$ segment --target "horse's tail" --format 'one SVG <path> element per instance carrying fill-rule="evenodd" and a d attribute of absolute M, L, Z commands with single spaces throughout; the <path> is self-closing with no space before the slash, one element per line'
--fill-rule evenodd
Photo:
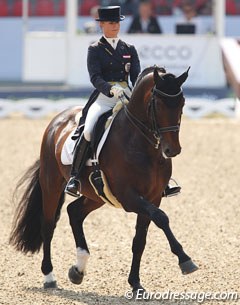
<path fill-rule="evenodd" d="M 15 213 L 14 218 L 13 225 L 9 241 L 16 249 L 25 253 L 29 252 L 34 253 L 39 251 L 41 247 L 42 243 L 41 231 L 42 209 L 42 192 L 39 180 L 40 160 L 37 160 L 27 171 L 21 179 L 16 187 L 16 191 L 22 186 L 26 183 L 28 183 L 25 191 L 23 194 Z"/>

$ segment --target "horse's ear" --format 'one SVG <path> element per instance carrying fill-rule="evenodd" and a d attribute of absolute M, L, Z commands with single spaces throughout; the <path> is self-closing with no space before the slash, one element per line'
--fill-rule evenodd
<path fill-rule="evenodd" d="M 190 68 L 190 65 L 187 70 L 182 74 L 178 77 L 176 79 L 177 83 L 179 86 L 180 88 L 184 82 L 185 82 L 188 77 L 188 73 Z"/>
<path fill-rule="evenodd" d="M 155 67 L 154 72 L 154 83 L 157 84 L 158 84 L 161 79 L 161 77 L 159 76 L 157 67 Z"/>

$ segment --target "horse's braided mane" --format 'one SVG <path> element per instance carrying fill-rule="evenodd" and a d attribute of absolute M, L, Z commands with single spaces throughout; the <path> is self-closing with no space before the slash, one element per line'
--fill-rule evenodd
<path fill-rule="evenodd" d="M 139 75 L 136 81 L 135 86 L 135 88 L 138 84 L 143 78 L 143 77 L 152 72 L 156 69 L 157 69 L 157 71 L 162 73 L 166 73 L 166 72 L 165 68 L 156 66 L 156 65 L 152 66 L 151 66 L 144 69 Z"/>

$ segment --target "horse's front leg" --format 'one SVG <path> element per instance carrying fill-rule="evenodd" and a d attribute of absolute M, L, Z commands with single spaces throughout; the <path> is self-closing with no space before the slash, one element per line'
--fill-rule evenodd
<path fill-rule="evenodd" d="M 172 253 L 176 255 L 178 258 L 179 266 L 183 274 L 188 274 L 193 272 L 197 270 L 198 268 L 192 261 L 190 257 L 185 253 L 182 246 L 178 241 L 174 235 L 170 227 L 169 223 L 169 219 L 165 212 L 160 209 L 156 208 L 155 206 L 151 206 L 149 210 L 150 215 L 152 220 L 158 227 L 162 229 L 166 236 L 168 240 Z"/>
<path fill-rule="evenodd" d="M 82 196 L 68 205 L 67 209 L 70 223 L 74 237 L 76 245 L 76 253 L 77 259 L 76 264 L 71 267 L 68 274 L 70 281 L 75 284 L 81 284 L 82 281 L 85 274 L 86 267 L 90 254 L 85 237 L 83 229 L 83 222 L 89 213 L 103 205 L 103 204 L 95 202 L 83 196 Z"/>
<path fill-rule="evenodd" d="M 136 291 L 140 289 L 144 289 L 141 284 L 140 282 L 140 278 L 139 274 L 141 258 L 146 244 L 146 238 L 148 230 L 149 225 L 151 220 L 147 217 L 143 215 L 139 214 L 137 217 L 136 229 L 136 233 L 134 239 L 133 238 L 132 251 L 133 255 L 131 268 L 128 280 L 129 283 L 133 289 L 133 291 Z"/>
<path fill-rule="evenodd" d="M 181 269 L 183 274 L 187 274 L 196 271 L 198 268 L 192 261 L 190 257 L 185 253 L 182 246 L 178 241 L 171 230 L 169 223 L 169 219 L 165 212 L 160 209 L 156 206 L 151 203 L 143 197 L 136 194 L 131 191 L 125 191 L 122 198 L 119 198 L 119 201 L 124 203 L 123 207 L 126 211 L 144 215 L 150 218 L 158 227 L 162 229 L 166 236 L 168 240 L 172 253 L 178 257 L 179 265 Z"/>

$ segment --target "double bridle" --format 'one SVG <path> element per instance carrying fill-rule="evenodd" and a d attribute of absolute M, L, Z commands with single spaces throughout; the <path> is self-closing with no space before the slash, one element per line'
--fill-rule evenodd
<path fill-rule="evenodd" d="M 168 94 L 158 89 L 157 89 L 155 85 L 152 90 L 151 100 L 149 104 L 150 113 L 151 117 L 151 128 L 148 127 L 129 111 L 126 105 L 124 103 L 124 110 L 126 115 L 130 122 L 134 125 L 150 144 L 154 146 L 155 149 L 159 149 L 160 145 L 161 138 L 163 133 L 170 132 L 175 132 L 179 131 L 180 127 L 180 124 L 171 126 L 163 127 L 159 127 L 157 122 L 156 103 L 155 97 L 157 96 L 160 97 L 164 97 L 173 98 L 177 97 L 182 94 L 182 88 L 178 93 L 171 95 L 173 94 Z M 146 131 L 151 134 L 155 140 L 155 141 L 152 140 L 145 131 Z"/>

